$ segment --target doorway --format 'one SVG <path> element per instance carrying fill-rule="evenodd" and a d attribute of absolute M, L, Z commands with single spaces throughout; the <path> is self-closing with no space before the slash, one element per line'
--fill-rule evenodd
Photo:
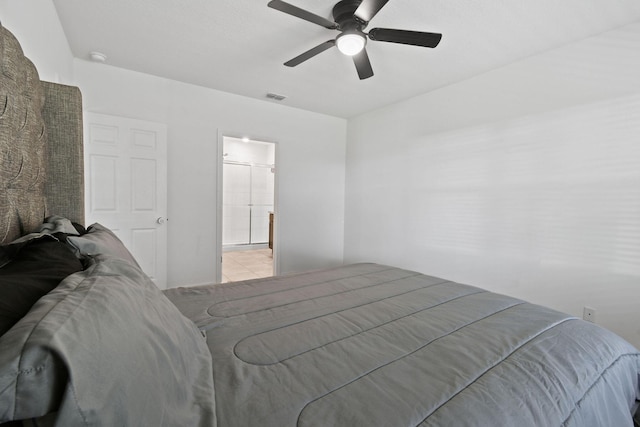
<path fill-rule="evenodd" d="M 222 283 L 273 276 L 274 272 L 273 253 L 273 230 L 275 183 L 275 143 L 233 137 L 223 136 L 222 145 L 222 270 L 221 279 Z"/>

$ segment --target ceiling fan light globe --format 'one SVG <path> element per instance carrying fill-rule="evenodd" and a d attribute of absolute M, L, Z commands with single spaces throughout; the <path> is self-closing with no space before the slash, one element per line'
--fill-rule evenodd
<path fill-rule="evenodd" d="M 357 54 L 362 51 L 365 46 L 366 42 L 365 36 L 359 33 L 352 32 L 348 33 L 346 32 L 340 35 L 336 40 L 336 44 L 340 52 L 348 56 L 353 56 Z"/>

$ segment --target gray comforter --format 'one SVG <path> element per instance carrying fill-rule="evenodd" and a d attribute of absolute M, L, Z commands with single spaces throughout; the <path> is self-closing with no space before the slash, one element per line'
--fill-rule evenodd
<path fill-rule="evenodd" d="M 372 264 L 359 264 L 320 272 L 237 283 L 167 290 L 166 295 L 207 334 L 207 342 L 212 355 L 218 426 L 519 426 L 632 426 L 631 409 L 638 395 L 638 377 L 640 358 L 637 350 L 616 335 L 597 326 L 539 306 L 472 287 L 400 269 Z"/>

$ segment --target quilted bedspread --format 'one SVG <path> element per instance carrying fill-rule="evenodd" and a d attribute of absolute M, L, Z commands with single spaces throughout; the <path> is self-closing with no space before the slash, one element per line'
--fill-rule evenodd
<path fill-rule="evenodd" d="M 598 326 L 546 308 L 470 286 L 401 269 L 373 264 L 356 264 L 335 269 L 221 285 L 171 289 L 165 294 L 205 332 L 212 357 L 218 426 L 394 426 L 632 426 L 631 410 L 638 396 L 639 351 L 618 336 Z"/>

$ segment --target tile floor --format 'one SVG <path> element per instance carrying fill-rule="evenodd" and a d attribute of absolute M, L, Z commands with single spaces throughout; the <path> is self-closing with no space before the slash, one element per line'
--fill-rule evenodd
<path fill-rule="evenodd" d="M 273 258 L 271 249 L 263 249 L 243 250 L 223 252 L 222 273 L 222 283 L 233 282 L 238 281 L 265 277 L 269 277 L 273 275 Z"/>

